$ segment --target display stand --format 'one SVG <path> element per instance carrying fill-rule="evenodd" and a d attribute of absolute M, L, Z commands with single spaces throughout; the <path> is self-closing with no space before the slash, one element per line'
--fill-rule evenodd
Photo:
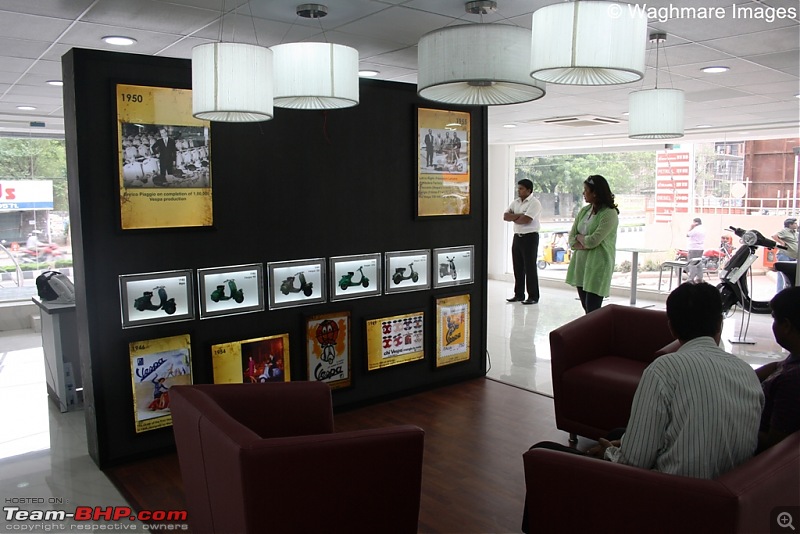
<path fill-rule="evenodd" d="M 62 413 L 82 406 L 82 387 L 78 346 L 75 304 L 54 304 L 43 301 L 35 295 L 31 300 L 40 308 L 41 322 L 42 344 L 44 354 L 47 389 L 48 395 Z"/>

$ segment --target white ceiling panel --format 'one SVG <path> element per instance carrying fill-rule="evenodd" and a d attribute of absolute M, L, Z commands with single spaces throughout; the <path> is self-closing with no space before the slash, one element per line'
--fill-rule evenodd
<path fill-rule="evenodd" d="M 40 108 L 16 121 L 27 128 L 27 120 L 49 120 L 62 114 L 58 89 L 45 85 L 46 80 L 61 77 L 60 58 L 73 46 L 188 59 L 194 46 L 220 39 L 220 8 L 225 10 L 223 41 L 256 42 L 265 46 L 295 41 L 330 41 L 359 49 L 361 67 L 381 71 L 376 78 L 417 84 L 417 42 L 422 35 L 446 25 L 478 22 L 511 24 L 530 29 L 531 12 L 563 0 L 498 0 L 498 10 L 481 18 L 464 12 L 464 0 L 328 0 L 329 15 L 319 20 L 300 19 L 295 13 L 297 0 L 39 0 L 0 0 L 0 109 L 19 117 L 18 98 L 36 102 Z M 648 20 L 649 31 L 665 31 L 669 37 L 659 59 L 658 86 L 673 86 L 686 92 L 687 137 L 698 137 L 690 128 L 703 123 L 714 124 L 714 135 L 725 135 L 726 129 L 741 133 L 743 124 L 754 131 L 783 131 L 797 129 L 800 100 L 793 97 L 800 89 L 800 25 L 797 20 L 733 19 L 731 0 L 650 0 L 646 5 L 655 9 L 721 7 L 727 18 L 713 21 L 671 15 L 664 22 L 655 17 Z M 593 137 L 541 124 L 541 119 L 560 116 L 595 115 L 623 118 L 630 91 L 653 88 L 655 81 L 655 55 L 651 44 L 642 43 L 648 49 L 646 77 L 637 83 L 608 87 L 578 87 L 547 85 L 547 95 L 536 102 L 489 109 L 490 142 L 525 143 L 560 151 L 567 146 L 648 146 L 627 140 L 626 125 L 592 127 Z M 747 7 L 798 8 L 797 0 L 742 0 L 735 3 Z M 99 38 L 112 34 L 126 34 L 139 40 L 132 48 L 106 46 Z M 731 71 L 718 75 L 703 74 L 699 68 L 715 64 L 729 65 Z M 521 126 L 512 130 L 500 127 L 509 121 Z M 623 0 L 633 6 L 645 6 L 642 2 Z"/>

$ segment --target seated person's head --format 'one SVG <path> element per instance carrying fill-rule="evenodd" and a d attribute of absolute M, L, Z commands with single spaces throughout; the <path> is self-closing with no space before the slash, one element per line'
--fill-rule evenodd
<path fill-rule="evenodd" d="M 682 343 L 699 337 L 706 336 L 713 337 L 718 343 L 722 325 L 722 305 L 719 291 L 712 285 L 705 283 L 691 283 L 687 282 L 677 287 L 669 296 L 666 303 L 667 314 L 671 331 Z"/>
<path fill-rule="evenodd" d="M 792 334 L 796 337 L 800 336 L 800 287 L 788 287 L 776 294 L 770 302 L 770 307 L 772 311 L 773 323 L 773 332 L 778 343 L 786 349 L 793 350 L 786 346 L 789 341 L 786 337 Z"/>

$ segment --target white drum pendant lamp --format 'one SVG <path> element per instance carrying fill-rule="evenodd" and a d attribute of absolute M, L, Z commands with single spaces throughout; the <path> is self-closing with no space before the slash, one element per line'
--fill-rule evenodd
<path fill-rule="evenodd" d="M 359 55 L 356 49 L 338 44 L 315 42 L 301 42 L 276 45 L 272 47 L 274 63 L 274 106 L 284 108 L 311 110 L 345 108 L 359 104 L 359 78 L 358 73 Z"/>
<path fill-rule="evenodd" d="M 632 5 L 600 1 L 581 0 L 572 2 L 561 2 L 544 7 L 534 12 L 532 18 L 531 62 L 530 75 L 537 79 L 556 84 L 597 86 L 629 83 L 641 80 L 644 74 L 647 31 L 647 19 L 644 13 Z"/>
<path fill-rule="evenodd" d="M 632 92 L 629 96 L 629 138 L 636 139 L 667 139 L 683 137 L 684 133 L 684 91 L 676 89 L 651 89 Z"/>
<path fill-rule="evenodd" d="M 241 43 L 210 43 L 194 47 L 192 51 L 192 78 L 193 112 L 194 117 L 203 120 L 225 122 L 255 122 L 273 119 L 272 51 L 264 47 Z"/>
<path fill-rule="evenodd" d="M 465 105 L 501 105 L 532 101 L 545 96 L 545 83 L 529 77 L 530 32 L 524 28 L 501 24 L 476 23 L 443 28 L 424 35 L 418 43 L 418 94 L 424 98 L 443 103 Z"/>

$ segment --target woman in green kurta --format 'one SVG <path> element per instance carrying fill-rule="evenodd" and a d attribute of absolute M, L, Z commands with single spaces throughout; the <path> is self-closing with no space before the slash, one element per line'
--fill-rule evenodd
<path fill-rule="evenodd" d="M 584 182 L 584 200 L 588 203 L 577 214 L 569 235 L 569 242 L 573 252 L 567 272 L 566 282 L 577 289 L 582 306 L 587 314 L 601 307 L 603 297 L 609 296 L 611 280 L 615 261 L 615 251 L 619 211 L 614 201 L 614 196 L 605 178 L 599 175 L 591 175 Z"/>

